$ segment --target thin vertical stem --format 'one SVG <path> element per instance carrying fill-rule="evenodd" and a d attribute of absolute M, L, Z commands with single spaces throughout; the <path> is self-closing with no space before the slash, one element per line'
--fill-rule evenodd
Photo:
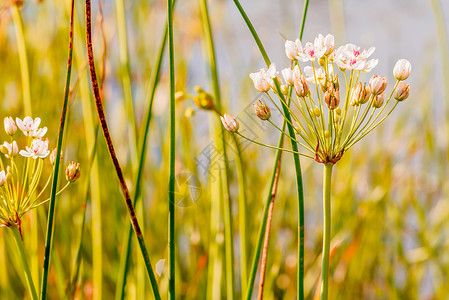
<path fill-rule="evenodd" d="M 23 243 L 21 235 L 18 226 L 13 226 L 11 227 L 10 227 L 14 237 L 19 253 L 21 261 L 23 266 L 23 270 L 25 275 L 29 291 L 33 300 L 37 300 L 38 296 L 33 282 L 31 273 L 29 265 L 27 260 Z"/>
<path fill-rule="evenodd" d="M 51 191 L 47 225 L 47 229 L 45 247 L 43 269 L 43 273 L 41 289 L 41 299 L 46 299 L 47 287 L 47 282 L 50 262 L 53 239 L 52 235 L 53 233 L 55 202 L 57 190 L 57 184 L 58 178 L 62 144 L 69 97 L 72 64 L 73 44 L 73 29 L 74 7 L 74 0 L 71 0 L 70 26 L 69 31 L 69 46 L 68 53 L 67 70 L 65 87 L 63 103 L 60 122 L 58 135 L 56 156 L 53 174 L 53 178 Z"/>
<path fill-rule="evenodd" d="M 225 247 L 226 265 L 225 263 L 226 275 L 227 299 L 233 300 L 234 296 L 234 262 L 232 224 L 232 202 L 230 196 L 228 179 L 229 177 L 228 162 L 226 151 L 225 134 L 217 115 L 214 123 L 217 128 L 217 132 L 215 138 L 218 150 L 223 154 L 223 161 L 219 162 L 221 165 L 220 170 L 224 170 L 221 175 L 223 195 L 224 223 L 225 231 Z M 202 0 L 200 3 L 202 21 L 209 59 L 210 68 L 215 100 L 215 106 L 217 111 L 221 111 L 222 106 L 217 64 L 216 62 L 214 42 L 209 16 L 208 8 L 206 0 Z"/>
<path fill-rule="evenodd" d="M 97 111 L 101 126 L 111 158 L 125 198 L 125 203 L 126 203 L 136 236 L 138 240 L 141 251 L 152 286 L 155 298 L 159 300 L 160 298 L 157 282 L 153 271 L 144 239 L 130 196 L 120 165 L 116 156 L 115 151 L 109 132 L 103 108 L 100 92 L 96 75 L 92 43 L 91 20 L 91 0 L 86 0 L 85 3 L 86 25 L 86 40 L 90 74 Z"/>
<path fill-rule="evenodd" d="M 168 217 L 168 240 L 169 258 L 168 269 L 169 287 L 168 296 L 170 300 L 175 300 L 175 154 L 175 141 L 176 137 L 175 132 L 175 75 L 174 64 L 175 66 L 174 55 L 173 28 L 173 17 L 171 0 L 167 0 L 167 11 L 168 33 L 169 59 L 170 90 L 170 135 L 169 162 L 169 201 L 168 206 L 169 210 Z"/>
<path fill-rule="evenodd" d="M 328 286 L 329 264 L 330 245 L 331 235 L 331 183 L 333 163 L 324 163 L 323 184 L 323 239 L 322 262 L 322 267 L 321 290 L 321 300 L 328 300 Z"/>
<path fill-rule="evenodd" d="M 274 201 L 276 196 L 278 184 L 280 170 L 281 162 L 281 156 L 277 165 L 275 177 L 274 185 L 272 189 L 270 203 L 268 208 L 267 223 L 265 234 L 262 257 L 259 286 L 258 295 L 257 300 L 263 300 L 263 291 L 265 279 L 266 267 L 266 263 L 267 259 L 269 242 L 271 226 L 272 217 L 274 208 Z"/>
<path fill-rule="evenodd" d="M 150 94 L 149 103 L 143 124 L 144 124 L 140 137 L 141 143 L 139 149 L 139 161 L 135 184 L 135 192 L 133 202 L 134 207 L 141 195 L 141 190 L 140 186 L 141 184 L 146 156 L 146 151 L 149 129 L 152 115 L 152 111 L 155 93 L 160 76 L 162 63 L 166 46 L 168 31 L 168 24 L 166 24 L 163 36 L 160 44 L 155 66 L 154 71 L 152 74 L 150 82 Z M 121 257 L 119 268 L 119 276 L 117 282 L 115 297 L 116 300 L 124 299 L 126 282 L 126 276 L 129 263 L 130 251 L 131 247 L 132 225 L 130 222 L 128 228 L 126 231 L 126 235 L 124 239 L 125 243 L 124 247 L 124 251 Z M 172 6 L 174 7 L 176 1 L 172 1 Z"/>

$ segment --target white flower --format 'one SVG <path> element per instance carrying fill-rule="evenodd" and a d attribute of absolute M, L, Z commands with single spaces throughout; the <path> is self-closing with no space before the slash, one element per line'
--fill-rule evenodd
<path fill-rule="evenodd" d="M 0 186 L 3 186 L 6 182 L 6 174 L 4 170 L 3 169 L 0 173 Z"/>
<path fill-rule="evenodd" d="M 10 158 L 15 156 L 18 152 L 18 146 L 15 140 L 11 143 L 5 142 L 0 146 L 1 148 L 2 153 L 4 153 L 7 158 Z"/>
<path fill-rule="evenodd" d="M 23 119 L 23 122 L 20 118 L 16 118 L 16 121 L 17 125 L 22 132 L 27 136 L 28 136 L 30 132 L 37 130 L 40 124 L 41 120 L 39 117 L 35 118 L 33 122 L 33 120 L 31 117 L 27 116 Z"/>
<path fill-rule="evenodd" d="M 372 47 L 367 50 L 360 51 L 360 47 L 353 44 L 347 44 L 347 45 L 339 47 L 335 54 L 335 62 L 341 69 L 356 70 L 360 71 L 369 72 L 377 65 L 378 61 L 377 59 L 366 60 L 370 57 L 376 48 Z"/>
<path fill-rule="evenodd" d="M 4 120 L 4 127 L 7 134 L 11 136 L 14 135 L 17 130 L 17 127 L 12 117 L 6 117 Z"/>
<path fill-rule="evenodd" d="M 295 61 L 298 59 L 298 55 L 301 51 L 302 53 L 302 45 L 299 39 L 298 40 L 297 38 L 295 42 L 288 40 L 285 43 L 285 51 L 286 55 L 290 60 Z"/>
<path fill-rule="evenodd" d="M 335 49 L 334 36 L 330 34 L 326 35 L 326 37 L 325 37 L 321 34 L 319 34 L 317 38 L 315 38 L 314 44 L 317 49 L 320 49 L 325 48 L 325 50 L 324 55 L 325 55 L 329 56 Z"/>
<path fill-rule="evenodd" d="M 411 70 L 411 64 L 408 60 L 404 59 L 399 59 L 401 60 L 398 60 L 394 68 L 393 73 L 396 79 L 402 81 L 408 78 L 410 74 Z"/>
<path fill-rule="evenodd" d="M 47 127 L 45 127 L 35 130 L 29 132 L 29 136 L 35 138 L 41 138 L 45 135 L 47 131 Z"/>
<path fill-rule="evenodd" d="M 253 81 L 255 88 L 260 92 L 265 92 L 269 91 L 270 87 L 270 83 L 266 80 L 270 78 L 268 77 L 267 73 L 267 70 L 265 69 L 260 69 L 259 71 L 255 73 L 251 73 L 249 76 Z"/>
<path fill-rule="evenodd" d="M 324 84 L 325 78 L 325 72 L 323 68 L 321 68 L 315 69 L 315 74 L 312 66 L 306 66 L 304 69 L 304 74 L 305 72 L 306 79 L 308 82 L 315 83 L 315 75 L 316 77 L 317 82 Z"/>
<path fill-rule="evenodd" d="M 284 68 L 281 72 L 287 85 L 291 86 L 294 85 L 294 71 L 289 68 Z"/>
<path fill-rule="evenodd" d="M 311 61 L 313 62 L 316 59 L 318 59 L 322 57 L 326 51 L 326 47 L 323 46 L 318 43 L 316 44 L 312 44 L 311 42 L 307 42 L 305 46 L 303 50 L 303 51 L 298 54 L 300 60 L 304 62 Z"/>
<path fill-rule="evenodd" d="M 31 157 L 35 159 L 38 158 L 43 158 L 47 157 L 50 152 L 50 150 L 48 150 L 49 141 L 47 140 L 49 139 L 45 140 L 38 138 L 40 139 L 34 139 L 32 142 L 31 147 L 26 146 L 26 151 L 22 150 L 19 152 L 21 156 L 27 157 Z"/>

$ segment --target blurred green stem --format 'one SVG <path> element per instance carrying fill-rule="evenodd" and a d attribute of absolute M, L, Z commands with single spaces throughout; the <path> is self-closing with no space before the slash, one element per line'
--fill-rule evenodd
<path fill-rule="evenodd" d="M 230 196 L 228 179 L 229 177 L 228 162 L 226 151 L 225 134 L 222 126 L 217 115 L 215 125 L 217 129 L 215 140 L 218 149 L 223 155 L 223 161 L 220 161 L 221 178 L 222 182 L 223 201 L 224 217 L 225 235 L 226 277 L 227 299 L 234 299 L 234 262 L 233 245 L 232 222 L 232 202 Z M 208 8 L 206 0 L 201 0 L 200 5 L 203 29 L 204 31 L 208 54 L 213 87 L 214 92 L 216 109 L 220 112 L 222 108 L 221 95 L 215 53 L 214 41 L 210 22 Z"/>
<path fill-rule="evenodd" d="M 54 222 L 55 202 L 57 191 L 57 186 L 62 145 L 64 131 L 68 105 L 70 86 L 72 64 L 73 44 L 73 29 L 74 7 L 74 0 L 71 0 L 71 10 L 69 32 L 68 55 L 67 70 L 64 94 L 58 135 L 56 155 L 53 173 L 53 178 L 50 199 L 45 246 L 42 283 L 41 288 L 41 299 L 46 299 L 47 288 L 47 284 L 53 240 L 53 226 Z"/>
<path fill-rule="evenodd" d="M 151 76 L 150 85 L 150 97 L 146 115 L 145 114 L 144 126 L 140 135 L 139 161 L 135 184 L 135 192 L 133 202 L 135 206 L 141 194 L 141 187 L 140 189 L 146 156 L 146 152 L 148 135 L 152 115 L 152 111 L 156 88 L 159 81 L 162 63 L 165 50 L 168 32 L 168 24 L 166 24 L 162 40 L 160 44 L 158 54 L 155 65 L 154 71 Z M 119 277 L 117 283 L 115 297 L 116 300 L 124 299 L 125 294 L 126 278 L 129 262 L 131 244 L 132 230 L 132 225 L 130 222 L 127 229 L 125 232 L 125 238 L 122 240 L 125 241 L 123 253 L 121 257 L 118 275 Z M 176 1 L 172 1 L 173 8 Z"/>
<path fill-rule="evenodd" d="M 330 244 L 331 236 L 331 182 L 333 163 L 324 163 L 323 186 L 323 239 L 322 262 L 322 267 L 321 290 L 321 300 L 328 300 L 328 287 L 329 265 Z"/>
<path fill-rule="evenodd" d="M 175 151 L 176 143 L 176 136 L 175 127 L 176 123 L 175 104 L 175 69 L 174 53 L 173 30 L 173 16 L 171 0 L 167 0 L 167 11 L 168 33 L 169 59 L 170 92 L 169 119 L 170 138 L 169 159 L 169 182 L 168 225 L 168 247 L 169 251 L 168 264 L 168 272 L 169 284 L 168 299 L 173 300 L 175 299 L 175 161 L 176 155 Z"/>
<path fill-rule="evenodd" d="M 26 280 L 31 297 L 33 300 L 37 300 L 38 298 L 36 290 L 33 282 L 31 273 L 29 265 L 27 260 L 23 243 L 21 235 L 18 226 L 14 226 L 10 227 L 14 237 L 19 253 L 26 279 Z"/>
<path fill-rule="evenodd" d="M 129 130 L 128 128 L 130 153 L 133 170 L 136 170 L 138 166 L 137 149 L 136 126 L 134 110 L 132 89 L 130 75 L 130 66 L 129 59 L 127 42 L 126 21 L 124 4 L 124 0 L 115 0 L 116 11 L 117 29 L 119 44 L 119 55 L 120 63 L 119 72 L 121 79 L 126 112 L 129 124 Z"/>
<path fill-rule="evenodd" d="M 15 29 L 17 38 L 17 43 L 19 54 L 22 82 L 23 95 L 25 114 L 29 116 L 32 116 L 31 100 L 30 83 L 29 69 L 26 49 L 22 17 L 18 5 L 18 1 L 11 6 L 11 11 Z"/>

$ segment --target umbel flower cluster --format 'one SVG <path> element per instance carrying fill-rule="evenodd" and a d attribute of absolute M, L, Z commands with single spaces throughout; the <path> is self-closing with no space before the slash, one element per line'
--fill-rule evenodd
<path fill-rule="evenodd" d="M 6 227 L 18 225 L 20 229 L 22 216 L 28 211 L 48 201 L 40 199 L 49 183 L 52 176 L 52 171 L 43 187 L 41 177 L 43 170 L 46 166 L 45 161 L 48 156 L 51 164 L 55 164 L 56 153 L 56 149 L 50 153 L 49 146 L 49 139 L 43 139 L 47 131 L 47 127 L 39 128 L 41 120 L 38 118 L 33 119 L 28 116 L 22 120 L 16 117 L 16 122 L 10 117 L 4 118 L 4 127 L 7 134 L 10 138 L 9 142 L 5 141 L 0 147 L 0 151 L 4 154 L 5 158 L 0 157 L 0 227 Z M 58 193 L 62 192 L 70 183 L 75 181 L 80 175 L 78 163 L 70 162 L 66 170 L 66 175 L 67 183 Z M 19 151 L 19 145 L 13 138 L 17 131 L 18 128 L 25 136 L 26 142 L 22 150 Z"/>
<path fill-rule="evenodd" d="M 370 73 L 377 64 L 379 60 L 370 58 L 376 48 L 363 49 L 353 44 L 347 44 L 336 49 L 333 35 L 324 36 L 320 34 L 314 41 L 303 45 L 300 40 L 285 42 L 285 52 L 292 65 L 281 70 L 282 78 L 274 64 L 249 75 L 258 91 L 265 93 L 273 104 L 285 118 L 284 112 L 273 98 L 272 93 L 279 99 L 281 105 L 287 107 L 292 119 L 290 123 L 295 130 L 297 137 L 289 137 L 302 146 L 307 153 L 298 153 L 322 163 L 336 163 L 348 149 L 383 122 L 399 103 L 408 98 L 410 86 L 403 81 L 409 77 L 411 66 L 409 60 L 401 59 L 396 63 L 393 72 L 396 81 L 392 91 L 386 94 L 387 78 L 374 75 L 365 83 L 363 73 Z M 269 122 L 281 132 L 286 133 L 270 120 L 271 112 L 267 105 L 259 101 L 254 106 L 256 115 L 262 120 Z M 236 133 L 249 140 L 238 132 L 239 124 L 231 115 L 226 114 L 221 118 L 223 124 L 228 131 Z M 308 63 L 304 67 L 299 64 Z M 344 78 L 343 85 L 340 78 Z"/>

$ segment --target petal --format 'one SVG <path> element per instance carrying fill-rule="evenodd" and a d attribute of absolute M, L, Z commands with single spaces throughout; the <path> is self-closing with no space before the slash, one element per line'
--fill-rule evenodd
<path fill-rule="evenodd" d="M 38 129 L 39 126 L 41 122 L 41 120 L 38 116 L 37 119 L 36 117 L 31 127 L 31 130 L 35 130 Z"/>
<path fill-rule="evenodd" d="M 22 132 L 26 131 L 26 129 L 22 120 L 18 118 L 16 118 L 16 123 L 19 128 Z"/>
<path fill-rule="evenodd" d="M 31 157 L 32 155 L 32 154 L 24 150 L 22 150 L 18 153 L 21 155 L 25 157 Z"/>

